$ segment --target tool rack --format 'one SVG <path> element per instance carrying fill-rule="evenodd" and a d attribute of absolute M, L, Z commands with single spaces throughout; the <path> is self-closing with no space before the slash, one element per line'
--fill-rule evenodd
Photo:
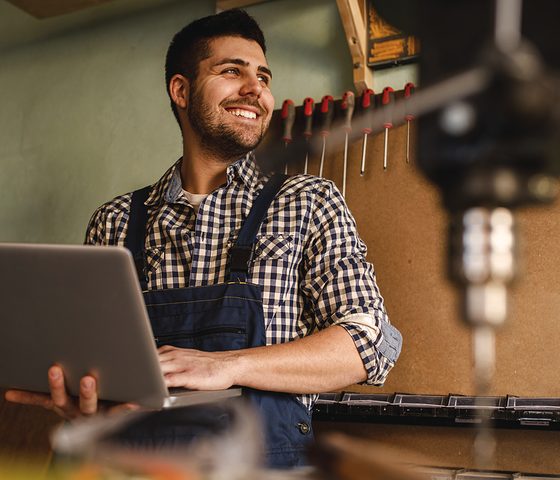
<path fill-rule="evenodd" d="M 479 423 L 481 410 L 485 410 L 496 428 L 532 428 L 554 430 L 560 430 L 560 398 L 538 398 L 510 396 L 498 396 L 480 397 L 460 395 L 424 395 L 396 393 L 392 394 L 367 394 L 347 392 L 321 394 L 315 406 L 314 415 L 315 420 L 332 421 L 414 424 L 445 426 L 474 426 Z"/>

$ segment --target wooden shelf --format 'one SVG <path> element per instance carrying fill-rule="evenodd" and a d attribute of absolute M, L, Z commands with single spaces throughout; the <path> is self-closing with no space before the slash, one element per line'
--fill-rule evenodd
<path fill-rule="evenodd" d="M 353 75 L 355 88 L 359 95 L 365 89 L 373 87 L 373 74 L 367 64 L 367 35 L 366 24 L 364 18 L 364 13 L 361 8 L 359 0 L 337 0 L 337 4 L 342 22 L 345 32 L 347 41 L 352 58 L 353 68 Z"/>

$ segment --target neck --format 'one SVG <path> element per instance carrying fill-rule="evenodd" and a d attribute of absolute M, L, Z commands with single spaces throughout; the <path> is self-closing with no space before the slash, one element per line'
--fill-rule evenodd
<path fill-rule="evenodd" d="M 215 190 L 226 182 L 226 175 L 227 167 L 233 163 L 238 158 L 224 158 L 211 151 L 203 148 L 198 142 L 185 139 L 183 143 L 183 159 L 181 167 L 182 187 L 187 191 L 194 194 L 208 194 Z"/>

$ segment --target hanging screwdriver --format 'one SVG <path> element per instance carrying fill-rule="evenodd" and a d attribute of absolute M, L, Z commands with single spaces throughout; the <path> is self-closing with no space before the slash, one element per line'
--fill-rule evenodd
<path fill-rule="evenodd" d="M 304 169 L 304 174 L 308 173 L 309 146 L 309 142 L 312 135 L 312 125 L 314 106 L 314 101 L 312 97 L 308 97 L 304 99 L 303 108 L 304 106 L 304 115 L 305 119 L 304 130 L 303 134 L 306 140 L 306 153 Z"/>
<path fill-rule="evenodd" d="M 344 145 L 343 170 L 343 183 L 342 194 L 345 198 L 346 188 L 347 172 L 348 150 L 349 135 L 352 129 L 351 122 L 354 109 L 355 105 L 355 97 L 353 91 L 348 91 L 343 94 L 342 100 L 341 107 L 344 117 L 345 142 Z"/>
<path fill-rule="evenodd" d="M 387 109 L 385 113 L 385 121 L 384 126 L 385 130 L 384 147 L 384 156 L 383 167 L 385 171 L 387 169 L 388 153 L 388 139 L 389 129 L 393 127 L 392 118 L 392 110 L 391 106 L 394 100 L 394 90 L 390 87 L 385 87 L 382 94 L 382 105 Z"/>
<path fill-rule="evenodd" d="M 407 127 L 406 156 L 406 162 L 410 164 L 410 123 L 414 120 L 415 116 L 408 110 L 408 101 L 406 107 L 405 119 L 407 123 Z M 405 99 L 408 100 L 415 91 L 415 85 L 410 82 L 405 85 L 404 94 Z"/>
<path fill-rule="evenodd" d="M 295 119 L 295 108 L 294 103 L 291 99 L 286 99 L 283 103 L 281 113 L 281 118 L 283 122 L 283 126 L 284 128 L 282 140 L 283 140 L 286 148 L 292 141 L 292 130 Z M 285 165 L 285 169 L 284 173 L 287 174 L 288 172 L 288 162 L 286 159 Z"/>
<path fill-rule="evenodd" d="M 332 122 L 334 111 L 334 101 L 333 97 L 329 95 L 325 95 L 322 99 L 321 103 L 320 114 L 321 123 L 320 130 L 322 138 L 322 151 L 320 163 L 319 176 L 322 177 L 323 175 L 324 162 L 326 150 L 327 137 L 329 136 L 330 132 L 330 127 Z"/>
<path fill-rule="evenodd" d="M 361 100 L 361 105 L 362 113 L 366 113 L 368 109 L 374 105 L 375 95 L 373 89 L 367 89 L 362 93 Z M 363 135 L 362 155 L 360 173 L 362 177 L 365 173 L 365 165 L 367 145 L 367 141 L 368 135 L 372 133 L 372 129 L 367 127 L 362 130 L 364 137 Z"/>

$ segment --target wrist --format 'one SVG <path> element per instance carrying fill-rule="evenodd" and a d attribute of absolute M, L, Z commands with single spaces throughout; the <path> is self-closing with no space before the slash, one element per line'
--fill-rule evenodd
<path fill-rule="evenodd" d="M 247 360 L 243 350 L 237 350 L 235 351 L 228 351 L 225 356 L 224 366 L 231 381 L 232 385 L 247 386 L 247 377 L 246 372 L 248 371 L 247 366 Z"/>

